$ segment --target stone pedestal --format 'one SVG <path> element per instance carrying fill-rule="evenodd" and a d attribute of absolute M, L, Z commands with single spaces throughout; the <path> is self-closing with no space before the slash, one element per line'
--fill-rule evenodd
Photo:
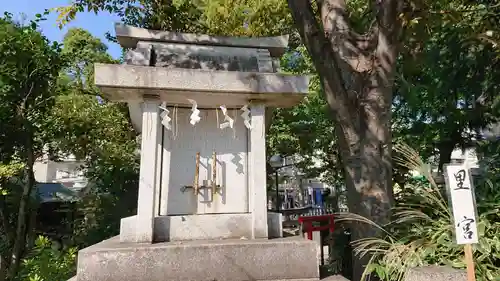
<path fill-rule="evenodd" d="M 122 218 L 119 236 L 80 251 L 78 265 L 77 281 L 101 281 L 232 280 L 319 280 L 319 271 L 316 243 L 299 238 L 292 240 L 282 238 L 282 214 L 267 212 L 266 127 L 269 108 L 294 106 L 302 100 L 308 91 L 308 77 L 278 74 L 278 58 L 284 53 L 288 40 L 287 36 L 264 38 L 233 38 L 157 31 L 117 25 L 116 30 L 117 39 L 123 47 L 129 48 L 124 65 L 95 64 L 95 83 L 109 100 L 128 102 L 132 122 L 136 130 L 141 133 L 141 157 L 137 216 Z M 220 125 L 230 119 L 228 128 Z"/>
<path fill-rule="evenodd" d="M 147 281 L 204 281 L 208 280 L 227 281 L 272 280 L 319 280 L 319 266 L 316 259 L 316 246 L 314 242 L 296 238 L 239 240 L 208 240 L 177 242 L 171 242 L 151 244 L 120 243 L 117 237 L 105 241 L 80 251 L 78 259 L 78 281 Z"/>
<path fill-rule="evenodd" d="M 217 239 L 251 239 L 253 234 L 252 219 L 252 215 L 247 213 L 239 214 L 216 214 L 194 215 L 162 216 L 155 217 L 154 221 L 154 225 L 153 242 Z M 282 215 L 279 213 L 268 212 L 267 215 L 268 238 L 279 238 L 283 237 L 282 220 Z M 120 235 L 121 242 L 132 241 L 135 239 L 137 216 L 131 216 L 121 220 Z"/>

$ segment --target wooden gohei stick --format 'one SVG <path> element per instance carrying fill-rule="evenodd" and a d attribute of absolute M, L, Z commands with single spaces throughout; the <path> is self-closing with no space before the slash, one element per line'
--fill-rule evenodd
<path fill-rule="evenodd" d="M 197 152 L 196 157 L 195 178 L 194 176 L 193 190 L 195 195 L 197 195 L 199 192 L 199 176 L 200 158 L 200 152 Z"/>
<path fill-rule="evenodd" d="M 212 163 L 212 198 L 214 198 L 216 194 L 217 188 L 216 174 L 217 156 L 216 152 L 214 150 L 212 158 L 213 165 Z"/>

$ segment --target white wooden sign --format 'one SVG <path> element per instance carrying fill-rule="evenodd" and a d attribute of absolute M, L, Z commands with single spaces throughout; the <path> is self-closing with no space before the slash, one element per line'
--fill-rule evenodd
<path fill-rule="evenodd" d="M 456 243 L 459 244 L 473 244 L 478 243 L 478 236 L 475 200 L 474 194 L 474 190 L 469 170 L 464 164 L 449 164 L 445 166 L 445 178 L 449 196 L 451 203 L 454 220 Z"/>

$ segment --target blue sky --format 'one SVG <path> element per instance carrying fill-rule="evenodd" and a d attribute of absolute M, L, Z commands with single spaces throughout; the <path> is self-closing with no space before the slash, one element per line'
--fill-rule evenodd
<path fill-rule="evenodd" d="M 120 47 L 116 44 L 110 42 L 105 39 L 104 34 L 109 31 L 113 34 L 114 32 L 114 22 L 120 21 L 117 17 L 101 11 L 98 15 L 84 12 L 86 13 L 78 13 L 76 19 L 61 30 L 56 25 L 56 20 L 57 16 L 54 14 L 49 16 L 41 25 L 42 31 L 47 38 L 51 40 L 61 41 L 68 28 L 75 27 L 85 28 L 95 36 L 100 38 L 109 48 L 109 52 L 113 57 L 118 58 L 120 57 L 121 53 Z M 43 13 L 44 9 L 69 5 L 70 0 L 0 0 L 0 11 L 2 15 L 5 11 L 12 13 L 16 20 L 23 20 L 22 14 L 25 14 L 27 19 L 31 19 L 38 13 Z"/>

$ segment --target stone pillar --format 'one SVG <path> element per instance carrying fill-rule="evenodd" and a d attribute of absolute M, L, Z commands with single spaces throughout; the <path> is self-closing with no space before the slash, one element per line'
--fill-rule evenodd
<path fill-rule="evenodd" d="M 143 243 L 153 243 L 154 223 L 156 200 L 156 188 L 157 164 L 158 140 L 161 135 L 159 117 L 159 102 L 156 100 L 145 99 L 142 105 L 142 128 L 141 151 L 138 201 L 136 223 L 136 242 Z"/>
<path fill-rule="evenodd" d="M 252 215 L 252 238 L 268 238 L 267 207 L 266 164 L 266 152 L 265 129 L 265 106 L 260 104 L 255 104 L 250 107 L 252 129 L 250 133 L 249 156 L 250 156 L 249 163 L 250 176 L 249 179 L 249 190 L 250 194 L 249 199 L 249 208 Z"/>
<path fill-rule="evenodd" d="M 162 145 L 158 148 L 162 150 L 157 154 L 161 154 L 161 158 L 156 162 L 161 163 L 161 179 L 159 179 L 159 183 L 161 191 L 159 195 L 158 194 L 159 201 L 157 205 L 159 205 L 159 216 L 167 216 L 169 192 L 170 175 L 171 145 L 171 138 L 168 136 L 169 132 L 164 129 L 162 125 L 160 125 L 163 133 Z"/>

